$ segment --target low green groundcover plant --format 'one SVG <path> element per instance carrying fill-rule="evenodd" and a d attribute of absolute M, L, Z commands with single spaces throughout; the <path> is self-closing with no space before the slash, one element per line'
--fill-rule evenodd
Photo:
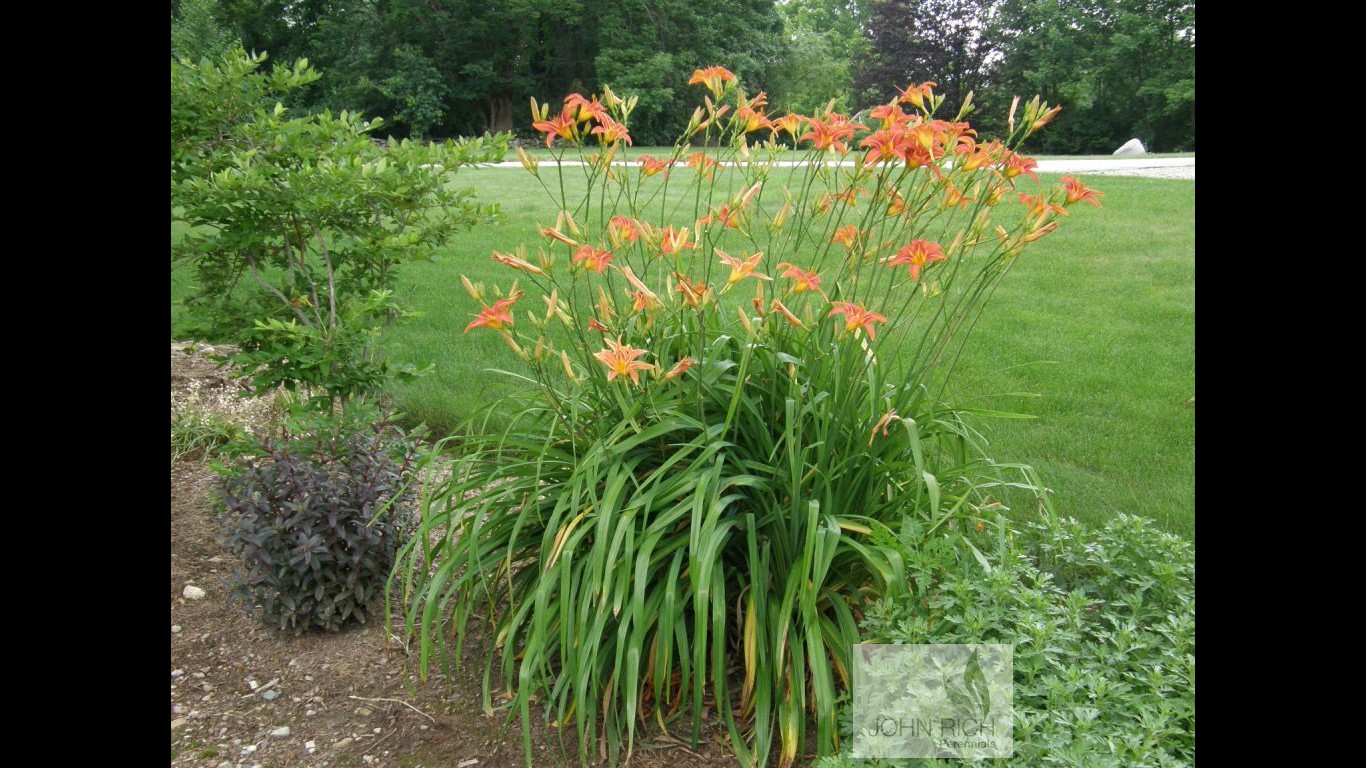
<path fill-rule="evenodd" d="M 931 83 L 915 84 L 859 121 L 828 108 L 815 115 L 768 116 L 765 94 L 747 95 L 726 68 L 713 67 L 694 73 L 703 101 L 669 155 L 615 164 L 637 102 L 606 89 L 600 97 L 568 96 L 557 113 L 532 101 L 533 122 L 557 162 L 552 166 L 520 155 L 561 211 L 532 250 L 492 254 L 518 280 L 503 289 L 463 281 L 474 302 L 467 332 L 497 333 L 512 350 L 507 427 L 490 433 L 474 425 L 448 478 L 426 484 L 419 530 L 403 550 L 398 591 L 407 635 L 419 638 L 420 670 L 458 657 L 471 621 L 486 623 L 494 666 L 524 723 L 539 714 L 577 734 L 582 757 L 628 758 L 642 723 L 698 741 L 705 714 L 719 718 L 742 765 L 793 764 L 813 730 L 816 754 L 838 753 L 837 701 L 849 684 L 850 655 L 870 603 L 909 595 L 912 572 L 896 537 L 914 529 L 929 541 L 994 514 L 1003 484 L 1035 487 L 1028 467 L 991 462 L 965 415 L 943 397 L 961 347 L 994 288 L 1029 244 L 1053 232 L 1073 205 L 1098 195 L 1070 177 L 1054 188 L 1039 187 L 1033 161 L 1014 150 L 1059 111 L 1037 100 L 1012 107 L 1006 139 L 981 142 L 962 112 L 946 120 Z M 493 681 L 486 676 L 485 703 L 491 710 Z"/>
<path fill-rule="evenodd" d="M 1001 765 L 1050 765 L 1105 768 L 1127 766 L 1190 766 L 1195 761 L 1195 568 L 1193 544 L 1159 529 L 1148 519 L 1120 514 L 1099 530 L 1090 530 L 1076 521 L 1046 515 L 1015 530 L 1003 517 L 992 521 L 981 531 L 932 539 L 905 537 L 898 549 L 907 562 L 911 590 L 873 603 L 862 625 L 866 643 L 1009 643 L 1014 645 L 1014 758 L 989 762 Z M 939 760 L 852 761 L 845 755 L 821 759 L 817 768 L 941 765 Z M 849 707 L 841 710 L 843 735 L 850 736 Z"/>

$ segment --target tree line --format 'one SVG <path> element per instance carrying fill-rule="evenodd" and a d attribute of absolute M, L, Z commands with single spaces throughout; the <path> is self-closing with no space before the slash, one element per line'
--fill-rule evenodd
<path fill-rule="evenodd" d="M 686 83 L 693 70 L 720 63 L 738 74 L 751 92 L 767 91 L 770 112 L 813 113 L 834 99 L 836 108 L 853 112 L 885 102 L 907 84 L 934 80 L 950 117 L 971 91 L 977 110 L 972 119 L 986 134 L 1002 132 L 1012 97 L 1038 95 L 1065 108 L 1062 117 L 1029 148 L 1044 153 L 1106 153 L 1137 136 L 1153 151 L 1195 150 L 1195 4 L 1191 0 L 363 0 L 172 0 L 171 55 L 193 62 L 239 45 L 286 65 L 304 56 L 324 74 L 300 96 L 303 109 L 355 110 L 386 117 L 396 136 L 440 137 L 502 131 L 531 135 L 528 99 L 553 100 L 572 91 L 599 92 L 604 85 L 640 97 L 631 132 L 638 145 L 667 142 L 687 121 L 698 98 Z"/>

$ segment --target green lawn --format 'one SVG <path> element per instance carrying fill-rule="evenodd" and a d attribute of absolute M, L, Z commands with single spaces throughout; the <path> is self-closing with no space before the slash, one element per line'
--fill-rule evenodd
<path fill-rule="evenodd" d="M 1027 250 L 989 304 L 957 369 L 957 403 L 1030 414 L 1031 420 L 984 419 L 979 426 L 991 440 L 993 458 L 1032 464 L 1054 493 L 1058 510 L 1095 525 L 1122 511 L 1152 517 L 1173 533 L 1194 536 L 1194 186 L 1192 181 L 1096 176 L 1083 179 L 1106 193 L 1103 210 L 1077 205 L 1058 231 Z M 530 174 L 507 169 L 463 169 L 457 183 L 476 189 L 480 200 L 500 203 L 507 220 L 464 232 L 437 262 L 407 266 L 398 291 L 425 315 L 394 331 L 391 350 L 397 360 L 435 364 L 434 374 L 395 389 L 396 399 L 409 416 L 443 431 L 455 430 L 465 418 L 482 414 L 507 386 L 506 378 L 489 372 L 516 362 L 495 333 L 461 333 L 478 308 L 459 285 L 462 272 L 476 281 L 507 286 L 514 273 L 490 260 L 490 253 L 538 245 L 537 227 L 554 224 L 554 206 Z M 172 274 L 172 298 L 180 294 L 186 275 Z M 1045 184 L 1058 177 L 1042 174 Z"/>

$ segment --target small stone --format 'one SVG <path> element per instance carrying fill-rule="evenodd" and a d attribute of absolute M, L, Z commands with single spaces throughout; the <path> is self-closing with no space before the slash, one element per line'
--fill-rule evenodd
<path fill-rule="evenodd" d="M 375 760 L 374 756 L 366 754 L 362 756 L 362 760 L 367 764 L 372 764 Z"/>
<path fill-rule="evenodd" d="M 473 766 L 479 763 L 479 759 L 470 759 L 468 760 L 464 760 L 457 764 L 457 768 L 468 768 L 468 766 Z"/>
<path fill-rule="evenodd" d="M 357 716 L 362 717 L 368 717 L 372 714 L 372 710 L 362 707 L 356 710 Z"/>
<path fill-rule="evenodd" d="M 261 694 L 263 699 L 268 701 L 272 701 L 279 697 L 280 693 L 276 689 L 268 690 Z"/>
<path fill-rule="evenodd" d="M 258 682 L 250 679 L 246 681 L 248 685 L 252 691 L 256 691 L 259 686 Z"/>
<path fill-rule="evenodd" d="M 286 738 L 290 736 L 292 730 L 287 726 L 281 726 L 271 731 L 271 736 L 275 738 Z"/>
<path fill-rule="evenodd" d="M 226 761 L 224 761 L 217 766 L 217 768 L 234 768 L 233 763 Z"/>
<path fill-rule="evenodd" d="M 184 673 L 183 669 L 176 669 L 171 671 L 171 678 L 177 678 L 183 675 Z"/>
<path fill-rule="evenodd" d="M 172 708 L 173 714 L 180 715 L 185 712 L 184 706 L 180 704 L 175 704 Z"/>
<path fill-rule="evenodd" d="M 354 742 L 354 740 L 348 737 L 340 740 L 335 743 L 334 747 L 339 750 L 344 749 L 351 746 Z"/>
<path fill-rule="evenodd" d="M 310 710 L 306 710 L 305 715 L 308 716 L 314 716 L 317 714 L 315 710 L 309 709 Z"/>
<path fill-rule="evenodd" d="M 207 675 L 203 672 L 195 672 L 191 675 L 197 679 L 204 679 Z"/>
<path fill-rule="evenodd" d="M 183 727 L 188 722 L 184 717 L 179 717 L 172 720 L 170 726 L 172 731 L 173 730 Z"/>
<path fill-rule="evenodd" d="M 310 740 L 306 741 L 304 745 L 310 753 L 316 751 L 316 741 Z"/>
<path fill-rule="evenodd" d="M 216 556 L 208 558 L 205 562 L 217 564 L 225 562 L 224 558 L 220 556 Z"/>
<path fill-rule="evenodd" d="M 182 632 L 182 627 L 179 625 L 171 625 L 171 633 L 175 634 Z"/>
<path fill-rule="evenodd" d="M 185 598 L 191 600 L 199 600 L 206 597 L 206 593 L 202 588 L 192 585 L 186 585 L 182 593 Z"/>
<path fill-rule="evenodd" d="M 257 745 L 253 744 L 242 747 L 242 752 L 245 754 L 253 754 L 257 749 Z"/>

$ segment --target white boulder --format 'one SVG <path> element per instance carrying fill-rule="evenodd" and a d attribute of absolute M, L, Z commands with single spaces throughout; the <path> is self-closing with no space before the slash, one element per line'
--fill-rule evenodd
<path fill-rule="evenodd" d="M 1133 138 L 1112 153 L 1114 156 L 1129 155 L 1141 155 L 1146 154 L 1146 150 L 1141 141 L 1137 138 Z"/>

